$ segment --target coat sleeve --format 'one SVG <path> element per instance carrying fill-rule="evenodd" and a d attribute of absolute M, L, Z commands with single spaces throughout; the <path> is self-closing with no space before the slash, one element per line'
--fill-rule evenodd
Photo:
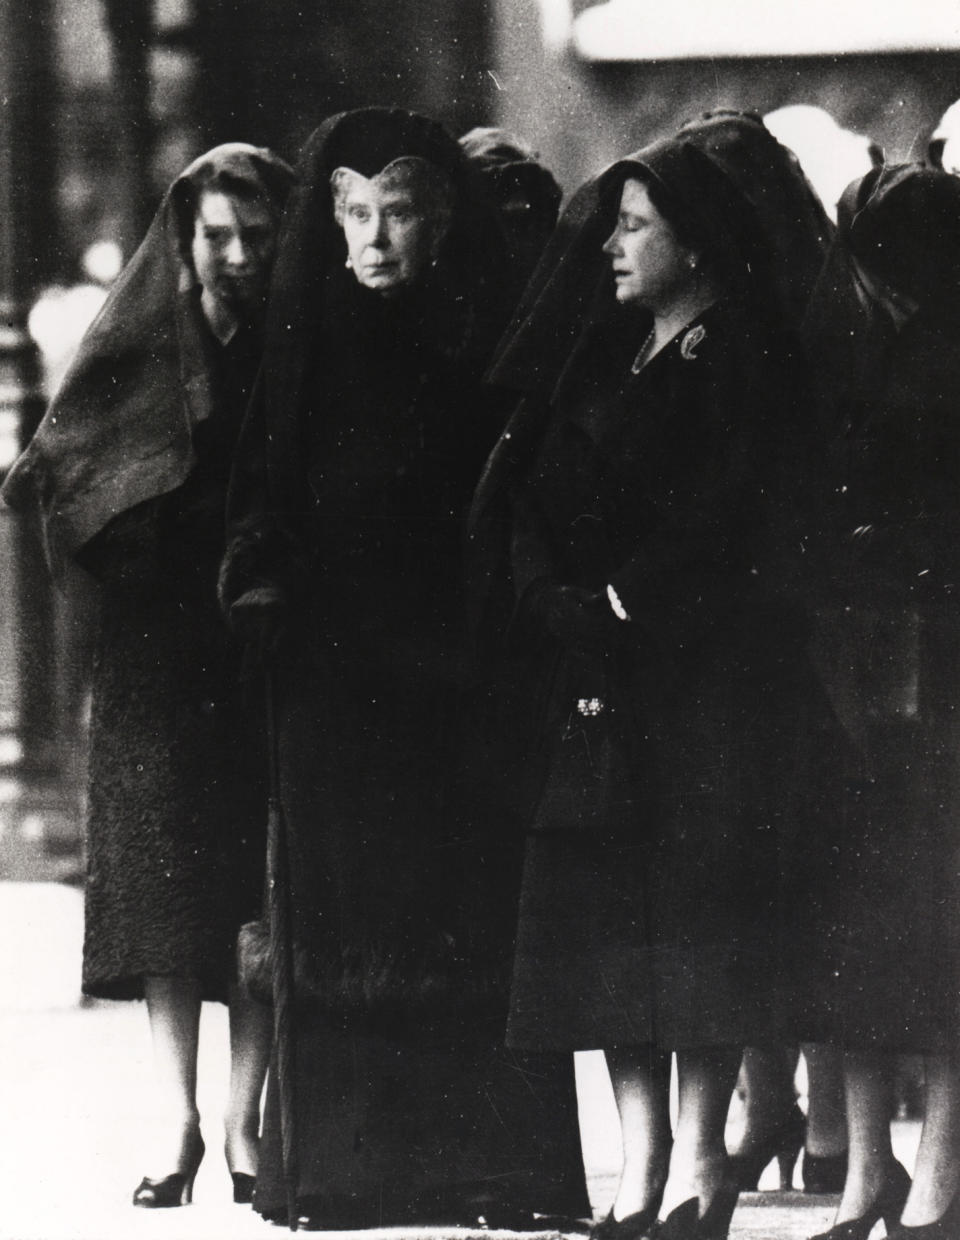
<path fill-rule="evenodd" d="M 267 466 L 267 433 L 262 371 L 253 390 L 234 458 L 227 504 L 226 531 L 226 549 L 218 578 L 218 593 L 222 609 L 228 617 L 232 607 L 245 596 L 249 599 L 253 592 L 271 604 L 290 607 L 304 591 L 308 577 L 308 568 L 291 512 L 272 498 Z"/>

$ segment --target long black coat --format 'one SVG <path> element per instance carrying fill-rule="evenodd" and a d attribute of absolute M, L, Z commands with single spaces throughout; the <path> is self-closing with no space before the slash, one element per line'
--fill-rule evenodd
<path fill-rule="evenodd" d="M 235 484 L 235 524 L 221 582 L 226 603 L 266 584 L 286 600 L 274 673 L 281 793 L 288 834 L 297 982 L 296 1035 L 300 1206 L 327 1227 L 445 1218 L 468 1222 L 494 1205 L 578 1214 L 587 1210 L 571 1062 L 532 1065 L 503 1045 L 522 854 L 521 836 L 496 797 L 497 778 L 472 706 L 478 684 L 467 657 L 462 580 L 462 524 L 476 478 L 499 427 L 479 386 L 490 344 L 490 293 L 497 266 L 477 271 L 481 237 L 464 246 L 463 230 L 475 208 L 461 151 L 438 125 L 406 112 L 367 109 L 332 119 L 310 139 L 301 162 L 302 182 L 281 243 L 261 392 L 251 409 Z M 330 204 L 329 173 L 341 164 L 370 176 L 394 158 L 426 157 L 445 170 L 458 195 L 450 231 L 424 284 L 389 300 L 360 287 L 344 266 L 344 243 Z M 267 1216 L 284 1212 L 276 1078 L 271 1074 L 255 1204 Z"/>
<path fill-rule="evenodd" d="M 302 440 L 304 474 L 313 499 L 297 527 L 296 555 L 303 566 L 281 642 L 278 670 L 282 798 L 292 834 L 291 882 L 304 994 L 331 1011 L 395 1006 L 429 1010 L 433 1002 L 484 1000 L 504 977 L 513 936 L 510 918 L 477 906 L 509 890 L 509 883 L 479 892 L 483 875 L 501 868 L 484 852 L 510 843 L 510 831 L 498 842 L 499 825 L 465 816 L 469 802 L 458 785 L 473 680 L 466 653 L 461 552 L 463 512 L 493 434 L 485 432 L 478 378 L 443 357 L 423 335 L 415 301 L 391 302 L 357 288 L 351 342 L 323 363 L 323 392 L 337 392 L 337 420 L 308 419 Z M 261 574 L 282 579 L 290 561 L 260 561 Z M 498 947 L 475 943 L 496 926 Z M 357 356 L 377 359 L 357 378 Z"/>
<path fill-rule="evenodd" d="M 145 501 L 115 518 L 83 550 L 79 560 L 100 580 L 99 621 L 94 657 L 90 740 L 83 988 L 87 994 L 116 998 L 142 997 L 144 976 L 167 975 L 200 979 L 204 997 L 225 1000 L 236 973 L 236 937 L 240 925 L 257 915 L 262 900 L 266 799 L 258 696 L 242 675 L 240 647 L 230 638 L 217 604 L 216 579 L 224 544 L 223 524 L 230 462 L 257 358 L 256 343 L 243 332 L 224 351 L 202 325 L 198 298 L 191 296 L 187 307 L 208 361 L 206 374 L 212 401 L 210 415 L 194 434 L 197 462 L 184 483 L 170 494 Z"/>
<path fill-rule="evenodd" d="M 806 1035 L 848 1046 L 911 1052 L 954 1051 L 957 1044 L 960 949 L 956 911 L 960 870 L 960 767 L 957 552 L 960 529 L 960 428 L 957 418 L 960 233 L 960 184 L 953 176 L 916 164 L 885 164 L 848 186 L 838 205 L 838 236 L 807 326 L 824 392 L 827 496 L 817 578 L 816 664 L 839 721 L 835 761 L 824 773 L 831 790 L 831 863 L 810 913 L 814 936 L 810 957 L 821 978 Z"/>
<path fill-rule="evenodd" d="M 798 469 L 795 415 L 803 392 L 788 350 L 722 305 L 713 308 L 635 374 L 630 365 L 640 344 L 633 321 L 605 324 L 585 350 L 574 395 L 552 414 L 548 430 L 515 496 L 514 577 L 520 596 L 518 623 L 542 644 L 556 586 L 576 586 L 601 595 L 589 642 L 557 645 L 547 681 L 544 737 L 547 773 L 528 842 L 509 1029 L 512 1046 L 579 1049 L 636 1043 L 673 1047 L 756 1042 L 776 1034 L 786 902 L 781 856 L 795 820 L 806 626 L 801 612 L 788 596 L 791 539 L 798 533 L 784 506 L 786 469 Z M 617 620 L 603 595 L 609 583 L 630 620 Z"/>
<path fill-rule="evenodd" d="M 830 573 L 819 613 L 815 647 L 817 665 L 843 727 L 842 765 L 836 787 L 836 862 L 832 886 L 819 917 L 819 969 L 830 982 L 813 1014 L 812 1034 L 849 1046 L 878 1046 L 905 1052 L 936 1051 L 956 1047 L 960 938 L 955 911 L 960 870 L 960 733 L 957 716 L 960 687 L 958 570 L 960 438 L 954 403 L 960 371 L 954 337 L 941 323 L 921 315 L 896 332 L 878 323 L 853 384 L 842 394 L 829 460 L 834 496 L 828 539 Z"/>
<path fill-rule="evenodd" d="M 364 375 L 362 398 L 350 403 L 354 354 L 341 353 L 349 433 L 332 438 L 317 421 L 305 441 L 304 465 L 317 505 L 300 528 L 302 561 L 310 567 L 281 645 L 275 676 L 282 800 L 291 844 L 290 871 L 297 963 L 301 1205 L 309 1213 L 367 1223 L 471 1216 L 485 1201 L 576 1214 L 586 1210 L 571 1064 L 532 1066 L 503 1046 L 522 857 L 522 835 L 497 796 L 497 775 L 475 713 L 476 682 L 466 655 L 461 547 L 463 514 L 491 436 L 478 434 L 480 388 L 419 340 L 412 308 L 361 295 L 365 340 L 380 366 Z M 271 1077 L 256 1207 L 267 1216 L 283 1209 L 275 1083 Z M 327 391 L 338 378 L 335 361 L 323 376 Z"/>

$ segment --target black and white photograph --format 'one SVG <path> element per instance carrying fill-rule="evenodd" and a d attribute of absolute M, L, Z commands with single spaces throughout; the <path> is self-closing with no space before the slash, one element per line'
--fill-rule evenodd
<path fill-rule="evenodd" d="M 269 1240 L 296 1231 L 395 1240 L 960 1240 L 960 0 L 324 0 L 0 0 L 0 930 L 0 1240 Z"/>

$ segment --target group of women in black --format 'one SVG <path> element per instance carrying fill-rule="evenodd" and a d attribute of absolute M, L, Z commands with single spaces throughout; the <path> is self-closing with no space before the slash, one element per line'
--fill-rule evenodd
<path fill-rule="evenodd" d="M 186 1203 L 204 1150 L 196 1104 L 196 1032 L 202 998 L 230 1000 L 233 1064 L 224 1146 L 235 1193 L 269 1218 L 324 1231 L 407 1223 L 538 1230 L 588 1215 L 571 1052 L 604 1050 L 621 1122 L 624 1171 L 595 1240 L 723 1240 L 738 1199 L 723 1132 L 742 1049 L 805 1039 L 844 1049 L 849 1169 L 830 1240 L 864 1240 L 879 1218 L 902 1240 L 960 1235 L 960 1094 L 957 927 L 960 656 L 954 653 L 960 433 L 952 408 L 960 370 L 960 180 L 919 165 L 880 166 L 846 191 L 835 230 L 792 156 L 751 113 L 715 112 L 615 163 L 573 194 L 531 275 L 528 262 L 559 203 L 555 183 L 524 151 L 483 130 L 459 144 L 433 121 L 399 109 L 367 108 L 330 118 L 307 141 L 295 174 L 265 150 L 217 147 L 177 179 L 2 494 L 13 507 L 37 512 L 54 570 L 75 560 L 102 582 L 94 692 L 84 988 L 91 995 L 147 998 L 167 1121 L 135 1205 Z M 270 1071 L 261 1135 L 257 1108 L 269 1054 L 270 1013 L 255 997 L 272 947 L 260 907 L 267 750 L 273 748 L 288 839 L 296 1003 L 293 1018 L 296 1218 L 289 1217 L 280 1087 Z M 889 1068 L 900 1050 L 926 1055 L 928 1106 L 913 1182 L 890 1151 Z M 242 922 L 246 988 L 239 986 L 231 950 Z M 672 1056 L 679 1086 L 675 1123 L 668 1104 Z M 261 708 L 265 667 L 271 685 L 269 730 Z"/>

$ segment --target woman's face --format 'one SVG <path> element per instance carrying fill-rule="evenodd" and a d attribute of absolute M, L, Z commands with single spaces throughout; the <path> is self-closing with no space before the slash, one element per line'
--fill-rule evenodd
<path fill-rule="evenodd" d="M 414 188 L 397 184 L 390 186 L 357 177 L 352 180 L 346 193 L 343 210 L 343 225 L 351 267 L 360 284 L 388 296 L 415 282 L 424 274 L 433 258 L 435 226 L 430 215 L 419 201 Z"/>
<path fill-rule="evenodd" d="M 259 199 L 247 199 L 219 191 L 203 192 L 197 204 L 191 250 L 193 265 L 199 281 L 207 293 L 241 314 L 259 307 L 265 298 L 276 245 L 276 223 L 266 203 Z"/>
<path fill-rule="evenodd" d="M 616 286 L 616 296 L 619 303 L 640 305 L 656 313 L 667 310 L 696 284 L 694 271 L 697 256 L 678 242 L 670 225 L 654 206 L 643 181 L 632 178 L 624 183 L 615 230 L 603 245 L 603 252 L 611 257 Z"/>

